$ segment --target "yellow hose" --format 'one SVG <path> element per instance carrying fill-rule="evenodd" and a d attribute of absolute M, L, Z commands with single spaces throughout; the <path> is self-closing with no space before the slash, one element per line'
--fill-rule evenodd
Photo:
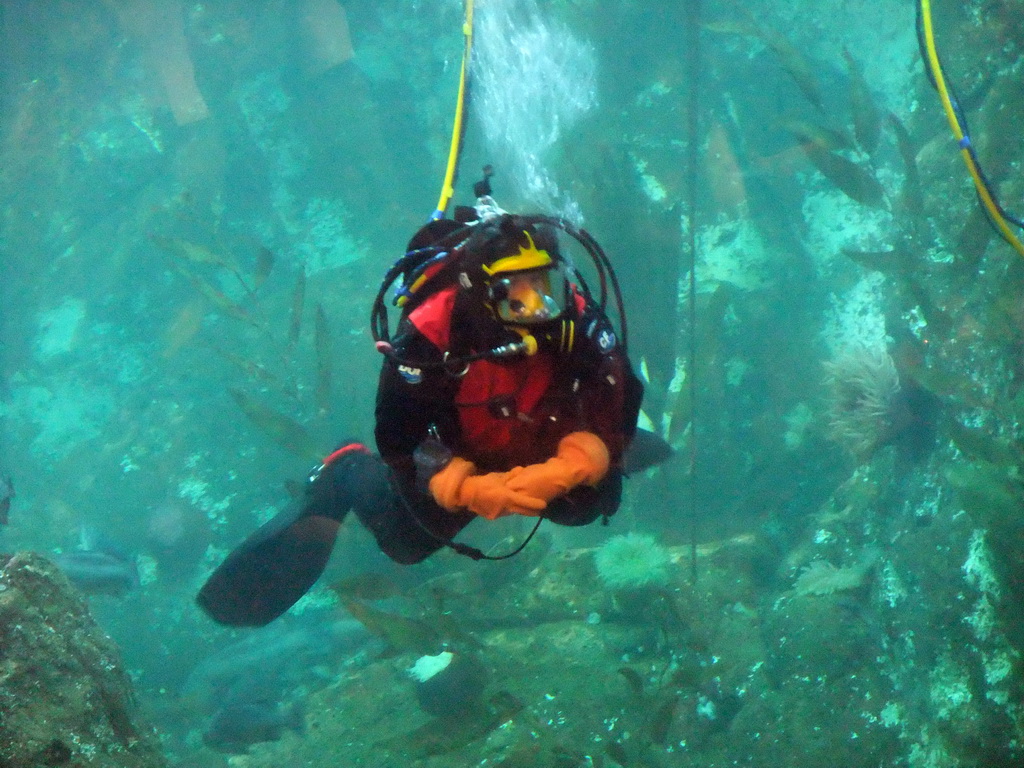
<path fill-rule="evenodd" d="M 974 183 L 978 195 L 986 211 L 1004 239 L 1020 254 L 1024 257 L 1024 245 L 1011 229 L 1007 220 L 983 178 L 982 173 L 969 146 L 969 141 L 961 124 L 948 89 L 935 45 L 930 0 L 920 0 L 923 34 L 926 51 L 926 64 L 931 74 L 953 133 L 960 147 L 961 155 Z"/>
<path fill-rule="evenodd" d="M 432 219 L 438 219 L 443 217 L 454 191 L 453 185 L 455 180 L 463 135 L 463 129 L 468 73 L 472 43 L 473 4 L 475 0 L 466 0 L 463 33 L 465 37 L 464 51 L 461 64 L 457 102 L 447 167 L 439 200 Z"/>

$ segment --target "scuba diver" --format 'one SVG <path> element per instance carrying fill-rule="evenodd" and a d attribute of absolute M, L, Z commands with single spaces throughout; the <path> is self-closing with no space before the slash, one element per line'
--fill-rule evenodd
<path fill-rule="evenodd" d="M 513 215 L 495 207 L 486 177 L 476 186 L 477 208 L 457 207 L 454 219 L 436 218 L 414 234 L 406 253 L 387 274 L 373 307 L 372 328 L 378 351 L 384 356 L 377 393 L 375 438 L 379 456 L 359 442 L 343 444 L 312 471 L 301 499 L 253 534 L 222 563 L 198 594 L 198 603 L 217 622 L 239 626 L 262 626 L 283 613 L 311 587 L 327 564 L 339 526 L 351 509 L 375 538 L 381 550 L 396 562 L 413 565 L 444 546 L 479 560 L 489 556 L 452 538 L 474 519 L 521 515 L 572 527 L 610 518 L 619 507 L 623 474 L 664 460 L 671 449 L 650 432 L 643 433 L 625 459 L 635 435 L 643 388 L 627 359 L 621 295 L 608 259 L 590 235 L 559 218 Z M 559 231 L 581 243 L 594 262 L 601 284 L 596 297 L 559 247 Z M 401 316 L 393 339 L 389 333 L 385 295 L 396 282 Z M 618 334 L 605 311 L 607 283 L 613 286 L 621 325 Z"/>

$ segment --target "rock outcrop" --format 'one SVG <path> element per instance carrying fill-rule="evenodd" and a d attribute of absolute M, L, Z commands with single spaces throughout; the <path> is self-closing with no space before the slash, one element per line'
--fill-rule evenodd
<path fill-rule="evenodd" d="M 161 768 L 166 766 L 151 730 L 138 724 L 133 710 L 131 681 L 120 664 L 118 649 L 93 621 L 88 608 L 56 566 L 41 555 L 25 552 L 9 556 L 0 554 L 0 768 L 40 768 L 44 766 L 87 766 L 99 768 Z"/>

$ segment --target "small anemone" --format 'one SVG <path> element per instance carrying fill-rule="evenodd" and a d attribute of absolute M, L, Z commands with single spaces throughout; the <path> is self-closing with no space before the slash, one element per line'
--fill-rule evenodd
<path fill-rule="evenodd" d="M 825 363 L 825 382 L 828 392 L 828 415 L 830 436 L 854 455 L 863 458 L 892 437 L 893 429 L 893 417 L 900 389 L 900 380 L 894 363 L 884 346 L 855 346 L 831 361 Z"/>
<path fill-rule="evenodd" d="M 662 586 L 668 584 L 671 558 L 668 550 L 657 542 L 653 536 L 633 533 L 611 537 L 595 552 L 595 562 L 598 575 L 605 586 L 611 589 L 635 589 L 650 586 Z"/>
<path fill-rule="evenodd" d="M 858 459 L 865 460 L 880 446 L 888 444 L 894 445 L 912 459 L 922 458 L 934 444 L 936 423 L 940 408 L 939 399 L 913 380 L 902 381 L 895 364 L 884 345 L 853 347 L 825 365 L 825 384 L 828 390 L 828 415 L 830 436 Z"/>

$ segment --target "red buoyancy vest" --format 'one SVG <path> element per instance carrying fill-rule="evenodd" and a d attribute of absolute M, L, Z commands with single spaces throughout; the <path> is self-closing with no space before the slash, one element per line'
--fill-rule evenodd
<path fill-rule="evenodd" d="M 538 413 L 538 407 L 553 382 L 553 356 L 542 352 L 529 357 L 500 363 L 484 360 L 474 362 L 462 380 L 456 400 L 463 439 L 466 445 L 479 458 L 486 456 L 499 464 L 533 463 L 540 456 L 549 458 L 552 446 L 538 445 L 538 421 L 544 414 Z"/>
<path fill-rule="evenodd" d="M 461 380 L 455 400 L 466 458 L 478 463 L 507 468 L 520 464 L 534 463 L 550 457 L 560 437 L 573 430 L 572 421 L 555 402 L 540 408 L 554 381 L 555 355 L 541 351 L 532 356 L 497 362 L 485 359 L 473 362 Z M 411 312 L 408 319 L 421 334 L 442 352 L 449 348 L 451 336 L 451 317 L 458 288 L 454 286 L 439 291 L 425 300 Z"/>

